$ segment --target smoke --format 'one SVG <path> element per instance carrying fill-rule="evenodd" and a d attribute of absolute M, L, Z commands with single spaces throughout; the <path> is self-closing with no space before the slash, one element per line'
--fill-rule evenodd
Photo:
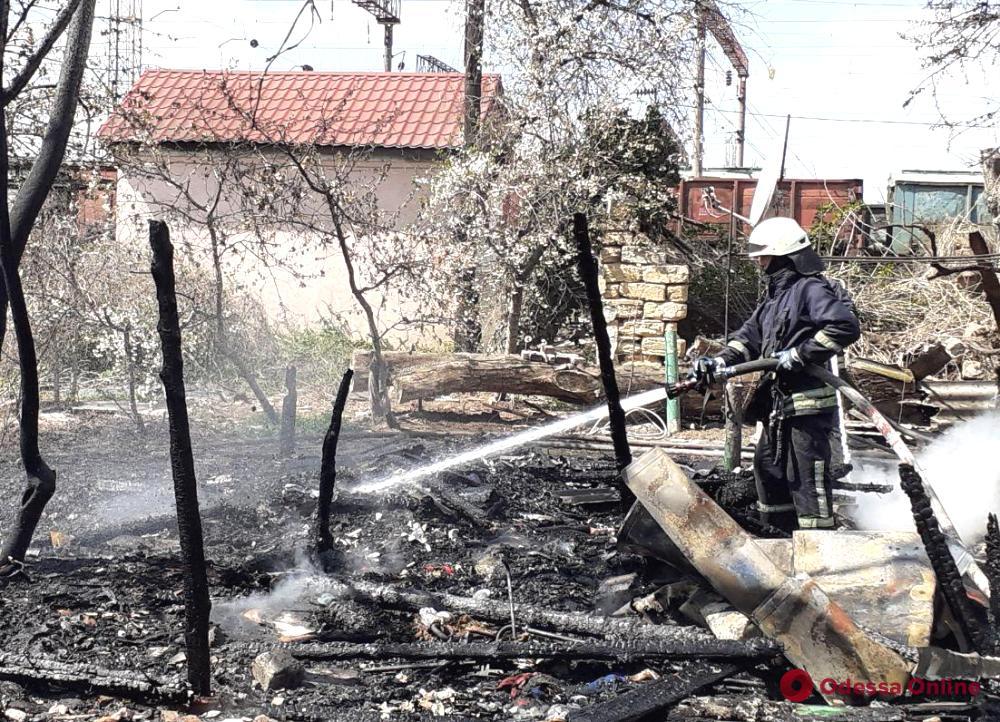
<path fill-rule="evenodd" d="M 223 600 L 212 600 L 212 620 L 225 631 L 236 636 L 254 636 L 261 633 L 260 622 L 287 624 L 300 620 L 291 618 L 291 614 L 295 615 L 308 607 L 308 600 L 314 600 L 339 589 L 337 584 L 321 570 L 316 567 L 303 555 L 298 558 L 294 569 L 281 575 L 270 591 L 254 593 L 246 596 Z"/>
<path fill-rule="evenodd" d="M 1000 440 L 1000 411 L 993 411 L 954 426 L 917 455 L 924 482 L 933 488 L 965 543 L 971 546 L 981 541 L 984 535 L 988 513 L 1000 513 L 1000 455 L 996 446 Z M 860 493 L 855 497 L 859 508 L 851 515 L 861 529 L 876 531 L 915 531 L 909 501 L 900 488 L 897 467 L 894 463 L 866 462 L 862 464 L 855 460 L 855 470 L 851 477 L 851 482 L 888 484 L 893 486 L 893 493 L 887 494 Z"/>

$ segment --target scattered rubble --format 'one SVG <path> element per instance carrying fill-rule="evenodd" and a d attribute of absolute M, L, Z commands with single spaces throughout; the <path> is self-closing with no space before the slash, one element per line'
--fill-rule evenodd
<path fill-rule="evenodd" d="M 337 566 L 325 571 L 310 562 L 319 457 L 257 460 L 251 447 L 233 447 L 241 456 L 225 483 L 205 484 L 203 515 L 213 603 L 213 698 L 192 699 L 184 682 L 182 582 L 170 511 L 109 525 L 92 523 L 87 505 L 103 503 L 82 487 L 55 501 L 52 512 L 72 544 L 31 557 L 26 581 L 0 589 L 0 631 L 7 641 L 0 660 L 1 705 L 27 721 L 69 718 L 158 720 L 351 719 L 627 720 L 640 718 L 742 720 L 925 720 L 936 715 L 954 722 L 985 719 L 995 658 L 962 654 L 934 606 L 937 585 L 922 543 L 915 533 L 799 532 L 792 538 L 763 538 L 752 512 L 753 485 L 746 473 L 718 474 L 702 456 L 688 459 L 701 469 L 688 483 L 714 501 L 732 531 L 705 550 L 720 559 L 743 535 L 771 561 L 778 590 L 797 573 L 810 574 L 816 587 L 797 580 L 789 590 L 819 589 L 855 620 L 859 631 L 839 636 L 840 649 L 871 649 L 887 668 L 929 679 L 957 674 L 982 681 L 982 694 L 947 699 L 916 695 L 845 708 L 827 707 L 818 692 L 799 705 L 782 700 L 779 684 L 792 659 L 810 669 L 814 645 L 791 645 L 805 619 L 800 612 L 770 615 L 710 588 L 695 561 L 670 565 L 618 543 L 618 499 L 599 497 L 616 479 L 614 462 L 607 451 L 569 457 L 526 451 L 487 460 L 424 487 L 396 487 L 381 495 L 357 494 L 350 488 L 462 446 L 461 439 L 351 436 L 342 438 L 329 532 Z M 568 487 L 596 493 L 584 506 L 563 494 Z M 145 542 L 110 546 L 109 542 L 127 537 Z M 149 473 L 168 479 L 166 462 Z M 302 434 L 299 449 L 321 441 Z M 80 513 L 71 521 L 64 509 L 69 503 Z M 38 615 L 41 598 L 50 612 Z"/>

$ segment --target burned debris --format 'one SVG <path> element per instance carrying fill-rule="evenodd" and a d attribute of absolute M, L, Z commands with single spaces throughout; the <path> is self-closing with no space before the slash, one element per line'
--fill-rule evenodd
<path fill-rule="evenodd" d="M 789 145 L 792 114 L 766 154 L 746 137 L 768 118 L 747 103 L 751 62 L 723 8 L 712 0 L 605 1 L 467 0 L 463 73 L 434 58 L 413 74 L 392 39 L 401 0 L 353 0 L 384 29 L 384 73 L 316 70 L 324 47 L 307 40 L 325 11 L 303 0 L 278 46 L 225 70 L 142 69 L 142 43 L 160 37 L 155 20 L 199 3 L 144 16 L 140 2 L 115 2 L 95 18 L 96 0 L 0 4 L 0 499 L 0 722 L 200 722 L 490 720 L 498 722 L 988 722 L 1000 718 L 1000 525 L 1000 468 L 994 462 L 999 416 L 998 150 L 982 151 L 982 173 L 906 171 L 893 177 L 882 205 L 860 179 L 794 178 L 803 161 Z M 926 38 L 930 64 L 962 62 L 1000 21 L 983 11 L 960 23 L 950 3 L 928 3 L 941 34 Z M 725 121 L 725 87 L 739 108 L 731 160 L 761 168 L 706 169 L 706 103 Z M 258 49 L 253 17 L 242 40 L 197 35 L 199 50 Z M 922 121 L 825 117 L 819 111 L 801 120 L 912 128 Z M 95 19 L 106 23 L 107 69 L 87 57 Z M 727 63 L 713 81 L 708 44 L 718 44 Z M 680 119 L 694 101 L 693 135 Z"/>

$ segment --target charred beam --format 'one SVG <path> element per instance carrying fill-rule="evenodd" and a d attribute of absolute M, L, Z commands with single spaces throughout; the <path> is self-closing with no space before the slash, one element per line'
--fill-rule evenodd
<path fill-rule="evenodd" d="M 742 665 L 717 666 L 707 663 L 696 663 L 678 672 L 624 693 L 610 700 L 592 705 L 570 715 L 569 722 L 627 722 L 640 719 L 650 714 L 664 710 L 698 691 L 741 671 Z"/>
<path fill-rule="evenodd" d="M 994 654 L 1000 653 L 1000 529 L 996 515 L 991 513 L 987 520 L 985 573 L 989 581 L 990 595 L 990 620 L 992 628 L 992 650 Z"/>
<path fill-rule="evenodd" d="M 26 686 L 38 686 L 51 689 L 83 691 L 89 694 L 115 696 L 153 703 L 160 702 L 178 703 L 187 701 L 188 693 L 186 689 L 151 678 L 147 675 L 140 675 L 131 670 L 110 670 L 88 664 L 76 664 L 50 659 L 33 652 L 30 656 L 19 654 L 0 652 L 0 679 L 10 680 Z"/>
<path fill-rule="evenodd" d="M 620 402 L 620 393 L 615 374 L 613 355 L 598 283 L 599 277 L 598 267 L 593 255 L 586 216 L 582 213 L 575 213 L 573 219 L 573 226 L 578 255 L 578 270 L 586 290 L 589 308 L 597 350 L 602 382 L 609 411 L 609 424 L 619 473 L 631 463 L 632 457 L 627 438 L 625 415 Z M 622 482 L 621 487 L 624 507 L 630 506 L 634 498 Z"/>
<path fill-rule="evenodd" d="M 317 506 L 317 514 L 314 535 L 317 554 L 321 556 L 333 550 L 333 539 L 329 529 L 331 510 L 336 478 L 336 457 L 342 422 L 342 417 L 351 385 L 353 370 L 349 368 L 343 376 L 335 398 L 329 426 L 323 441 L 320 473 L 319 496 Z"/>
<path fill-rule="evenodd" d="M 514 642 L 474 643 L 424 642 L 414 643 L 361 643 L 339 642 L 280 645 L 298 659 L 312 660 L 383 659 L 401 658 L 422 660 L 497 659 L 550 658 L 604 660 L 626 663 L 634 661 L 661 659 L 736 658 L 769 658 L 775 655 L 775 647 L 764 639 L 745 641 L 718 640 L 713 637 L 699 640 L 642 640 L 568 643 L 530 640 Z M 263 650 L 260 645 L 252 645 L 252 651 Z"/>
<path fill-rule="evenodd" d="M 649 624 L 643 621 L 556 611 L 515 603 L 514 610 L 518 623 L 554 631 L 580 634 L 609 639 L 635 639 L 677 641 L 689 640 L 703 642 L 716 639 L 703 630 L 693 627 L 680 627 Z M 505 624 L 510 621 L 510 607 L 507 602 L 487 599 L 481 600 L 445 593 L 435 593 L 401 589 L 359 580 L 344 585 L 340 591 L 370 603 L 391 608 L 415 611 L 425 607 L 448 610 L 456 614 L 467 614 L 478 619 Z"/>
<path fill-rule="evenodd" d="M 911 464 L 899 464 L 899 473 L 902 487 L 909 499 L 917 531 L 923 543 L 944 598 L 960 631 L 976 651 L 982 654 L 987 653 L 989 636 L 976 618 L 970 601 L 965 591 L 961 575 L 949 548 L 947 538 L 941 530 L 920 474 Z"/>
<path fill-rule="evenodd" d="M 162 349 L 162 365 L 160 376 L 164 389 L 169 422 L 170 455 L 183 568 L 188 681 L 197 694 L 206 695 L 210 693 L 211 681 L 208 632 L 209 628 L 210 602 L 204 551 L 203 533 L 199 508 L 183 373 L 182 343 L 175 288 L 172 247 L 167 226 L 161 221 L 150 220 L 149 237 L 152 254 L 151 272 L 155 283 L 159 312 L 158 330 Z"/>

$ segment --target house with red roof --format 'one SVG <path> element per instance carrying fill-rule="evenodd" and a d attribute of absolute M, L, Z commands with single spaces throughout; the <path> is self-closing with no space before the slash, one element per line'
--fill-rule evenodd
<path fill-rule="evenodd" d="M 173 238 L 193 244 L 205 243 L 204 231 L 189 213 L 166 213 L 196 196 L 194 205 L 211 205 L 217 173 L 212 153 L 276 153 L 281 146 L 307 146 L 334 165 L 350 155 L 360 188 L 377 177 L 377 205 L 401 232 L 416 216 L 421 200 L 417 181 L 430 175 L 445 153 L 463 144 L 464 75 L 460 73 L 262 72 L 151 70 L 144 73 L 97 135 L 120 160 L 117 189 L 116 224 L 119 243 L 144 243 L 148 218 L 168 218 Z M 346 282 L 346 269 L 337 249 L 312 243 L 303 223 L 299 229 L 284 229 L 277 236 L 287 247 L 286 260 L 297 262 L 299 271 L 286 274 L 275 270 L 260 288 L 266 308 L 294 322 L 308 323 L 333 314 L 345 319 L 351 331 L 360 332 L 364 326 Z M 482 116 L 489 115 L 503 89 L 498 75 L 483 75 Z M 385 313 L 406 313 L 405 302 L 379 304 Z M 144 171 L 156 156 L 160 175 Z M 280 198 L 283 189 L 279 179 L 269 191 Z M 383 318 L 383 326 L 393 325 L 393 318 Z"/>

